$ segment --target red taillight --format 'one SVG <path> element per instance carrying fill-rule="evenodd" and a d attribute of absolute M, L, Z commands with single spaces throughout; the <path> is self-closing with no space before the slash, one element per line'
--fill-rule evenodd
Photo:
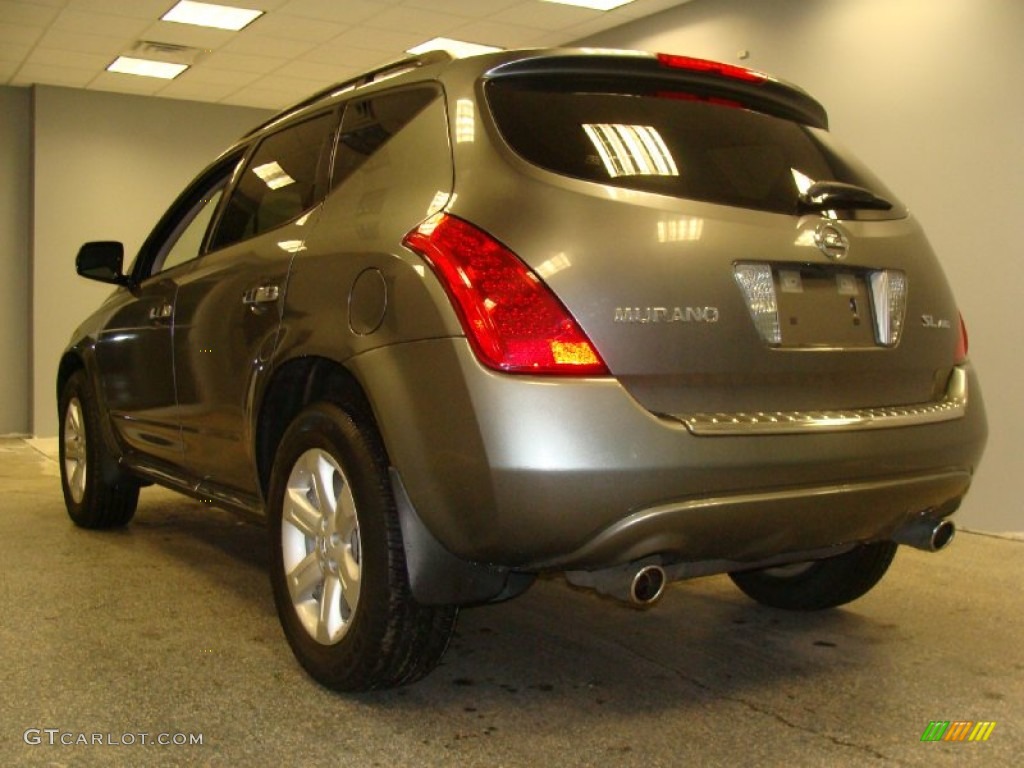
<path fill-rule="evenodd" d="M 657 53 L 657 59 L 662 65 L 670 68 L 683 69 L 699 72 L 714 74 L 741 81 L 760 84 L 766 82 L 769 78 L 765 74 L 734 65 L 699 58 L 661 53 Z"/>
<path fill-rule="evenodd" d="M 686 101 L 692 101 L 736 108 L 745 108 L 745 105 L 738 101 L 731 99 L 727 99 L 713 96 L 699 95 L 684 92 L 674 91 L 659 91 L 654 94 L 656 98 L 670 99 Z"/>
<path fill-rule="evenodd" d="M 448 215 L 436 215 L 407 235 L 403 243 L 423 256 L 433 268 L 453 302 L 468 337 L 478 357 L 485 365 L 504 372 L 546 374 L 608 375 L 607 368 L 594 347 L 573 318 L 545 284 L 509 249 L 469 223 Z"/>
<path fill-rule="evenodd" d="M 957 345 L 955 353 L 955 364 L 961 364 L 967 361 L 969 344 L 968 335 L 965 323 L 961 314 L 959 317 L 959 332 Z"/>

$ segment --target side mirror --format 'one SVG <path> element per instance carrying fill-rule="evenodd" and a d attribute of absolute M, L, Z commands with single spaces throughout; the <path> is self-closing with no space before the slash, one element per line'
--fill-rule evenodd
<path fill-rule="evenodd" d="M 115 241 L 97 241 L 85 243 L 80 249 L 76 258 L 76 270 L 79 275 L 88 279 L 125 286 L 129 280 L 122 272 L 124 252 L 123 244 Z"/>

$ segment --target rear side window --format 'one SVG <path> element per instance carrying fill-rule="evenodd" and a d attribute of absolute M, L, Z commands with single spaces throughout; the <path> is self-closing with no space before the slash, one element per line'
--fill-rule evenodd
<path fill-rule="evenodd" d="M 366 98 L 354 100 L 345 106 L 337 147 L 335 151 L 332 175 L 332 186 L 338 186 L 353 173 L 394 135 L 440 95 L 440 91 L 431 85 L 383 92 Z"/>
<path fill-rule="evenodd" d="M 533 164 L 563 175 L 630 189 L 764 211 L 793 214 L 797 211 L 799 193 L 816 181 L 836 180 L 864 187 L 890 200 L 894 199 L 880 181 L 834 147 L 824 131 L 753 110 L 737 101 L 683 92 L 659 85 L 646 87 L 610 80 L 561 78 L 549 76 L 542 80 L 527 77 L 494 79 L 486 85 L 487 100 L 502 137 L 516 153 Z"/>
<path fill-rule="evenodd" d="M 262 233 L 289 222 L 314 206 L 324 196 L 326 174 L 321 160 L 329 146 L 333 128 L 336 124 L 334 114 L 328 113 L 288 127 L 265 138 L 257 148 L 228 199 L 212 239 L 210 249 L 214 250 Z"/>

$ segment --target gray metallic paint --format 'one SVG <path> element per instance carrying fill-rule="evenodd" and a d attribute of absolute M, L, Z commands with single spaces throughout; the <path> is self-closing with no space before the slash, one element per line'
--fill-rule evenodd
<path fill-rule="evenodd" d="M 97 370 L 104 372 L 97 382 L 97 391 L 110 415 L 114 431 L 128 449 L 154 455 L 160 459 L 179 466 L 183 460 L 183 449 L 177 420 L 172 355 L 172 317 L 151 317 L 167 305 L 173 308 L 177 287 L 173 279 L 151 280 L 132 293 L 125 289 L 118 289 L 105 301 L 99 312 L 101 316 L 91 341 Z"/>
<path fill-rule="evenodd" d="M 278 286 L 284 296 L 295 243 L 300 243 L 316 221 L 316 210 L 295 222 L 183 265 L 180 269 L 174 336 L 174 360 L 179 414 L 188 471 L 211 482 L 255 495 L 257 487 L 254 454 L 255 395 L 260 379 L 266 377 L 275 354 L 282 312 L 282 301 L 249 306 L 242 301 L 246 292 L 259 286 Z"/>
<path fill-rule="evenodd" d="M 816 435 L 706 438 L 692 436 L 681 423 L 651 415 L 614 379 L 560 381 L 503 375 L 482 369 L 463 340 L 437 341 L 391 347 L 361 356 L 353 362 L 359 379 L 379 384 L 371 393 L 382 434 L 420 517 L 451 552 L 472 560 L 525 567 L 556 561 L 638 509 L 720 496 L 728 507 L 732 496 L 780 489 L 796 495 L 802 487 L 810 498 L 860 480 L 884 480 L 898 487 L 903 477 L 911 485 L 937 468 L 970 475 L 986 435 L 982 400 L 973 399 L 965 419 L 922 427 Z M 800 531 L 779 526 L 778 535 L 800 539 Z M 725 528 L 718 533 L 726 541 L 746 534 Z M 882 537 L 893 520 L 880 518 L 876 536 Z M 448 356 L 454 356 L 461 374 L 453 375 Z M 933 504 L 905 508 L 908 515 Z"/>
<path fill-rule="evenodd" d="M 273 251 L 276 232 L 234 248 L 255 270 L 237 278 L 210 256 L 189 269 L 179 314 L 183 334 L 175 341 L 182 383 L 191 382 L 195 408 L 184 415 L 191 470 L 163 478 L 171 485 L 219 479 L 218 498 L 243 508 L 261 506 L 254 466 L 256 420 L 275 406 L 262 400 L 266 381 L 285 366 L 314 358 L 342 366 L 356 378 L 370 404 L 394 471 L 419 521 L 444 550 L 465 560 L 530 570 L 601 567 L 661 552 L 680 560 L 743 561 L 888 537 L 900 523 L 928 508 L 948 515 L 966 490 L 985 443 L 984 407 L 973 371 L 966 366 L 971 399 L 961 420 L 895 429 L 818 434 L 699 437 L 660 413 L 882 407 L 940 398 L 951 370 L 957 334 L 915 324 L 920 314 L 956 318 L 956 307 L 941 270 L 914 219 L 839 222 L 851 239 L 851 266 L 905 269 L 911 280 L 908 322 L 900 347 L 855 352 L 768 350 L 757 335 L 731 271 L 736 260 L 828 264 L 825 255 L 800 239 L 821 217 L 791 217 L 679 200 L 564 178 L 529 165 L 505 147 L 479 98 L 481 68 L 533 54 L 505 53 L 428 67 L 356 90 L 358 94 L 440 76 L 445 92 L 326 200 L 293 259 Z M 539 271 L 594 341 L 614 376 L 588 379 L 509 376 L 481 367 L 470 348 L 445 292 L 425 262 L 400 244 L 405 234 L 441 206 L 490 233 Z M 158 461 L 130 453 L 150 443 L 138 430 L 166 396 L 168 378 L 151 367 L 146 381 L 117 383 L 104 348 L 99 357 L 107 403 L 127 460 L 152 477 Z M 81 328 L 70 352 L 91 366 L 89 338 L 122 330 L 139 339 L 145 327 L 122 289 Z M 633 326 L 614 323 L 614 309 L 619 306 L 715 306 L 718 323 Z M 243 318 L 235 293 L 263 280 L 279 281 L 288 272 L 279 330 L 271 318 Z M 475 102 L 473 141 L 453 125 L 460 98 Z M 657 237 L 672 222 L 682 222 L 700 237 L 674 240 Z M 215 316 L 222 326 L 208 337 L 188 329 L 189 322 Z M 352 291 L 367 269 L 380 276 L 382 288 Z M 114 369 L 127 370 L 134 358 L 119 351 Z M 544 269 L 561 256 L 569 268 Z M 223 350 L 223 356 L 202 356 L 203 349 Z M 225 279 L 207 294 L 198 288 Z"/>
<path fill-rule="evenodd" d="M 450 211 L 482 227 L 537 270 L 555 260 L 569 266 L 544 277 L 596 345 L 611 370 L 650 410 L 661 413 L 821 409 L 921 403 L 937 396 L 936 381 L 945 382 L 956 343 L 956 307 L 939 264 L 913 218 L 884 221 L 841 221 L 851 240 L 851 253 L 843 267 L 902 269 L 912 276 L 905 334 L 899 349 L 871 349 L 856 353 L 769 349 L 760 340 L 733 277 L 732 266 L 737 261 L 804 264 L 831 264 L 805 234 L 821 220 L 820 216 L 794 217 L 689 201 L 569 179 L 530 165 L 512 154 L 489 125 L 492 141 L 455 144 L 456 196 Z M 717 307 L 718 323 L 615 324 L 615 308 L 624 306 Z M 939 338 L 916 320 L 925 313 L 954 319 L 953 327 Z M 659 236 L 671 222 L 684 222 L 699 238 L 665 243 Z"/>

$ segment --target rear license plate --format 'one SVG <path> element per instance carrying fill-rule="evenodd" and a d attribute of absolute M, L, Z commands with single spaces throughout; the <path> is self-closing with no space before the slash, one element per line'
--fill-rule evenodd
<path fill-rule="evenodd" d="M 782 347 L 829 347 L 840 348 L 876 346 L 871 300 L 865 271 L 808 265 L 787 265 L 773 267 L 773 276 L 777 301 Z"/>

